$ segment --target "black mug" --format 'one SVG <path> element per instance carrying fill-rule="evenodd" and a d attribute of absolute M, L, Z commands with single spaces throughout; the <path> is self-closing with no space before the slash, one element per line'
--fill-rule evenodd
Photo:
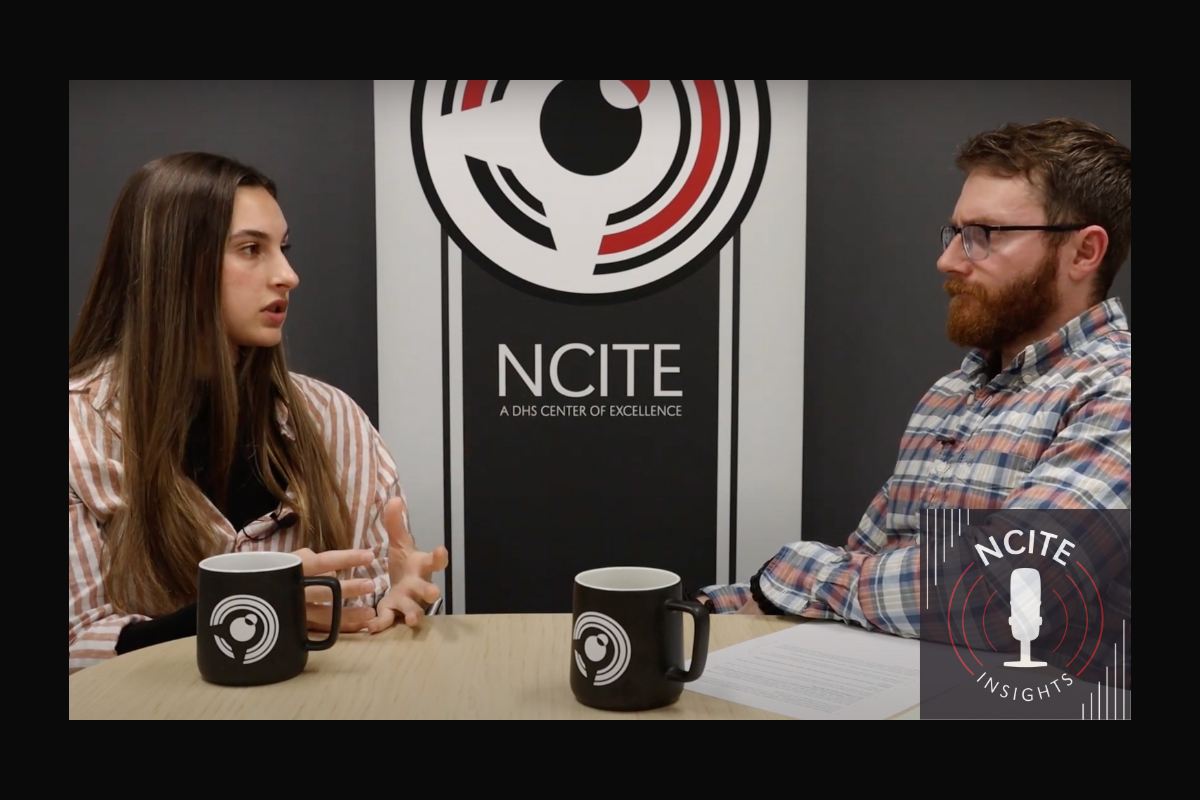
<path fill-rule="evenodd" d="M 631 712 L 659 709 L 677 702 L 685 685 L 702 677 L 708 654 L 710 622 L 707 609 L 698 603 L 683 600 L 681 577 L 669 571 L 649 568 L 619 567 L 594 570 L 577 574 L 574 585 L 571 687 L 575 698 L 584 705 L 601 710 Z M 682 613 L 694 616 L 695 628 L 690 669 L 684 670 Z"/>
<path fill-rule="evenodd" d="M 340 583 L 331 577 L 304 577 L 301 559 L 294 554 L 271 552 L 249 552 L 220 555 L 206 559 L 200 563 L 197 632 L 197 661 L 202 678 L 210 683 L 227 686 L 260 686 L 289 680 L 304 672 L 309 652 L 327 650 L 336 643 L 340 624 L 342 599 Z M 325 639 L 314 642 L 308 638 L 305 589 L 311 585 L 329 588 L 333 594 L 331 631 Z"/>

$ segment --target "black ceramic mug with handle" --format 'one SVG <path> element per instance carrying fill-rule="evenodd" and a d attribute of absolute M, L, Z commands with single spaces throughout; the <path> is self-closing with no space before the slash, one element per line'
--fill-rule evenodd
<path fill-rule="evenodd" d="M 293 554 L 273 552 L 247 552 L 215 556 L 201 561 L 197 621 L 197 658 L 201 677 L 210 683 L 229 686 L 255 686 L 282 682 L 300 675 L 307 665 L 309 652 L 330 649 L 337 641 L 341 615 L 342 599 L 340 582 L 330 577 L 304 577 L 301 558 Z M 310 641 L 307 626 L 305 589 L 313 585 L 330 589 L 333 597 L 331 631 L 325 639 Z"/>
<path fill-rule="evenodd" d="M 702 677 L 708 654 L 710 622 L 708 611 L 700 604 L 683 600 L 681 577 L 667 570 L 639 567 L 616 567 L 587 571 L 577 575 L 574 584 L 571 686 L 574 695 L 581 704 L 601 710 L 632 712 L 661 708 L 677 702 L 687 683 Z M 694 635 L 690 669 L 685 669 L 683 646 L 683 613 L 694 617 Z"/>

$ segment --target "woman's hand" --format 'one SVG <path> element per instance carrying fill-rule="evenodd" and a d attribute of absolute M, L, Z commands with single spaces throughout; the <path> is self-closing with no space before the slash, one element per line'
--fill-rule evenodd
<path fill-rule="evenodd" d="M 415 542 L 408 529 L 406 509 L 402 500 L 394 497 L 385 508 L 384 523 L 389 535 L 388 559 L 391 590 L 377 606 L 375 618 L 368 621 L 367 630 L 374 634 L 388 629 L 400 618 L 411 628 L 419 625 L 425 614 L 422 603 L 432 603 L 440 597 L 440 590 L 431 581 L 434 572 L 444 570 L 448 565 L 448 551 L 443 547 L 436 548 L 432 554 L 416 550 Z"/>
<path fill-rule="evenodd" d="M 306 548 L 295 552 L 301 559 L 305 577 L 336 577 L 337 573 L 368 566 L 374 561 L 374 553 L 369 550 L 330 551 L 318 554 Z M 323 587 L 307 587 L 306 596 L 308 629 L 318 631 L 329 632 L 332 618 L 332 591 Z M 340 632 L 345 633 L 359 632 L 368 628 L 368 623 L 376 617 L 376 610 L 366 605 L 359 607 L 342 608 Z M 343 604 L 356 598 L 374 595 L 375 583 L 369 579 L 340 580 Z"/>

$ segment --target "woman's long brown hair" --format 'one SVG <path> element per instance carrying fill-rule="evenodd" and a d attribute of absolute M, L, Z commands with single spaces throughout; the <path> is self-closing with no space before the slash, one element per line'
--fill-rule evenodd
<path fill-rule="evenodd" d="M 220 306 L 221 266 L 238 187 L 261 187 L 276 196 L 275 183 L 257 171 L 228 158 L 202 153 L 183 153 L 150 162 L 129 179 L 117 200 L 90 289 L 69 347 L 69 379 L 87 375 L 111 360 L 120 405 L 124 503 L 104 527 L 103 579 L 107 598 L 120 613 L 165 614 L 196 601 L 199 561 L 220 551 L 220 541 L 200 490 L 185 471 L 185 450 L 189 428 L 203 408 L 209 409 L 215 486 L 226 485 L 234 453 L 239 420 L 248 427 L 258 460 L 256 466 L 268 489 L 282 501 L 286 492 L 274 476 L 281 475 L 293 497 L 305 545 L 316 551 L 349 548 L 351 532 L 346 504 L 315 418 L 290 379 L 282 347 L 233 349 L 227 336 Z M 286 407 L 295 442 L 281 435 L 275 409 L 280 402 Z"/>

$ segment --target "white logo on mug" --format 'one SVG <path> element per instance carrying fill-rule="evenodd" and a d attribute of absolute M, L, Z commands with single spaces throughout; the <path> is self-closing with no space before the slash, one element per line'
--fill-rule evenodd
<path fill-rule="evenodd" d="M 271 605 L 259 598 L 248 595 L 236 595 L 227 598 L 216 605 L 210 617 L 210 623 L 217 646 L 224 655 L 247 666 L 262 660 L 272 651 L 278 640 L 279 632 L 279 622 L 277 614 Z"/>
<path fill-rule="evenodd" d="M 631 658 L 631 644 L 628 636 L 620 624 L 608 616 L 594 612 L 585 612 L 579 616 L 574 627 L 573 638 L 576 644 L 574 654 L 577 667 L 585 678 L 591 677 L 594 685 L 598 687 L 610 685 L 620 679 L 627 669 Z M 589 663 L 593 674 L 589 676 Z"/>

